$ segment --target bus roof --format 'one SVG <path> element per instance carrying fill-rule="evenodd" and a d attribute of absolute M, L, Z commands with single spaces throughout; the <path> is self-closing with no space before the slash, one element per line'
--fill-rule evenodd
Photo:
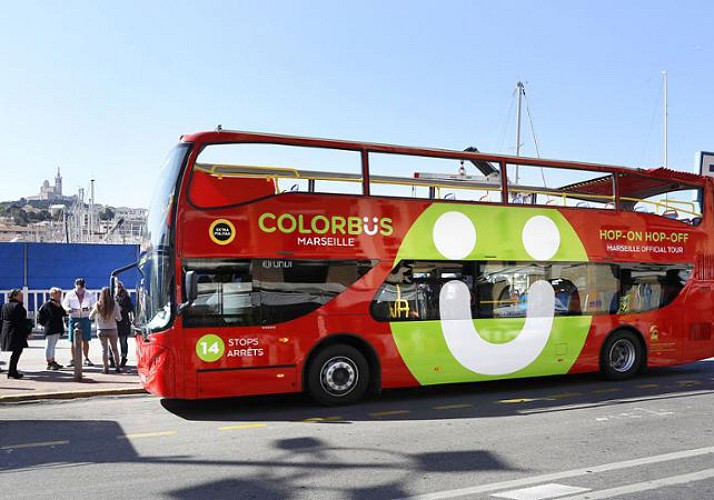
<path fill-rule="evenodd" d="M 660 167 L 646 170 L 641 169 L 635 170 L 630 169 L 624 172 L 619 172 L 619 178 L 618 183 L 621 196 L 644 199 L 663 193 L 686 189 L 691 189 L 692 185 L 700 187 L 704 184 L 704 177 L 695 174 L 676 171 Z M 561 187 L 560 191 L 567 192 L 582 193 L 594 195 L 606 195 L 612 192 L 612 176 L 606 176 Z"/>

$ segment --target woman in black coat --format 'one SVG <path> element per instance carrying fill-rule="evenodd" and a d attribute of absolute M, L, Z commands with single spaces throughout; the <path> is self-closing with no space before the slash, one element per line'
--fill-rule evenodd
<path fill-rule="evenodd" d="M 28 346 L 27 338 L 31 331 L 31 327 L 27 319 L 27 312 L 23 304 L 23 292 L 19 289 L 13 289 L 8 296 L 9 301 L 1 306 L 0 317 L 2 321 L 2 328 L 0 332 L 0 350 L 12 352 L 9 364 L 8 378 L 20 379 L 24 376 L 17 369 L 17 365 L 23 349 Z"/>

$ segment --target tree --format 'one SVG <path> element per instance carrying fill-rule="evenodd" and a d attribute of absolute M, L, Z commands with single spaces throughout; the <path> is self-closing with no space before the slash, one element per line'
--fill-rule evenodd
<path fill-rule="evenodd" d="M 29 222 L 27 214 L 24 210 L 20 209 L 16 209 L 18 210 L 13 211 L 13 220 L 15 224 L 22 226 L 27 226 L 28 222 Z"/>

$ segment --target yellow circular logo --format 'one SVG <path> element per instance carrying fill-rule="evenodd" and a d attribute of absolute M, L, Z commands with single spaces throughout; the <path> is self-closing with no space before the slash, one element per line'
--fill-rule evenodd
<path fill-rule="evenodd" d="M 209 229 L 209 236 L 214 243 L 221 245 L 228 245 L 235 239 L 236 233 L 236 229 L 232 222 L 226 219 L 218 219 L 213 221 Z"/>

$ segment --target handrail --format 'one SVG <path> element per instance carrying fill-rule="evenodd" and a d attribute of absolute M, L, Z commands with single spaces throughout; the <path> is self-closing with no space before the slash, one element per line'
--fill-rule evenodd
<path fill-rule="evenodd" d="M 602 203 L 613 202 L 615 201 L 614 195 L 595 195 L 587 193 L 581 193 L 569 191 L 567 192 L 563 192 L 556 189 L 540 188 L 530 188 L 528 187 L 522 188 L 518 185 L 510 184 L 508 186 L 510 193 L 537 194 L 541 194 L 547 196 L 559 198 L 563 199 L 563 204 L 567 199 L 601 201 Z"/>
<path fill-rule="evenodd" d="M 273 177 L 291 179 L 329 181 L 362 182 L 362 175 L 346 173 L 303 170 L 283 167 L 218 164 L 206 164 L 198 163 L 194 165 L 194 170 L 218 177 Z M 493 190 L 496 186 L 500 191 L 500 179 L 496 178 L 490 180 L 485 177 L 478 180 L 467 179 L 461 180 L 439 180 L 376 175 L 370 177 L 370 183 L 441 188 L 452 188 L 478 190 Z"/>
<path fill-rule="evenodd" d="M 676 209 L 685 214 L 695 217 L 700 217 L 703 215 L 699 212 L 695 211 L 696 207 L 696 203 L 679 200 L 671 200 L 659 201 L 625 197 L 621 197 L 621 200 L 629 201 L 637 203 L 641 203 L 654 206 L 655 208 L 660 208 L 663 212 L 669 209 Z M 677 207 L 673 207 L 670 205 L 676 203 L 690 206 L 691 210 Z"/>
<path fill-rule="evenodd" d="M 289 167 L 196 163 L 193 169 L 219 178 L 228 177 L 246 177 L 316 181 L 347 182 L 362 182 L 363 178 L 361 174 L 304 170 Z M 370 177 L 371 184 L 418 187 L 426 187 L 434 190 L 437 198 L 441 198 L 441 189 L 456 189 L 491 192 L 502 192 L 501 177 L 497 176 L 489 178 L 447 179 L 419 178 L 375 175 Z M 535 195 L 539 194 L 562 200 L 562 206 L 567 206 L 568 200 L 586 201 L 590 200 L 608 205 L 615 203 L 615 194 L 603 195 L 560 190 L 543 187 L 519 185 L 507 183 L 506 187 L 509 193 L 519 193 Z M 695 211 L 696 205 L 692 202 L 677 200 L 669 200 L 660 202 L 621 196 L 619 200 L 650 204 L 665 211 L 672 208 L 671 204 L 689 205 L 691 209 L 678 208 L 682 213 L 695 217 L 701 217 L 701 213 Z M 550 199 L 544 204 L 549 204 L 554 200 Z M 483 202 L 483 196 L 478 201 Z"/>

